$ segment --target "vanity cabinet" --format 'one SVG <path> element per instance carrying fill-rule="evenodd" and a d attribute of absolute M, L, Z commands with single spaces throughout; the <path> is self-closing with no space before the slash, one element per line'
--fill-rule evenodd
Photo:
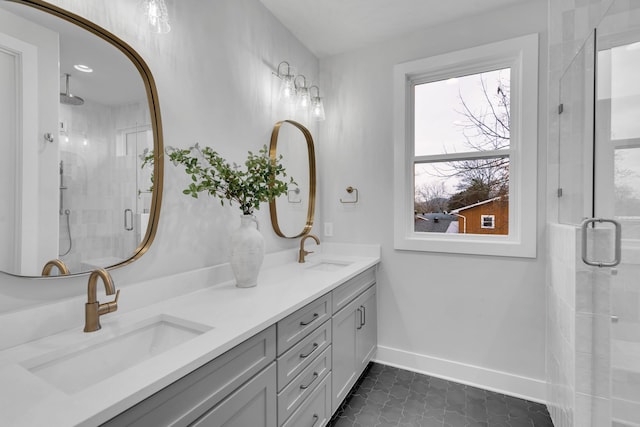
<path fill-rule="evenodd" d="M 333 378 L 332 391 L 332 412 L 336 411 L 372 358 L 375 352 L 377 344 L 377 323 L 376 288 L 374 282 L 370 287 L 334 314 L 333 319 L 333 346 L 332 369 Z"/>
<path fill-rule="evenodd" d="M 242 343 L 107 422 L 105 426 L 271 427 L 326 426 L 375 353 L 377 342 L 377 326 L 375 266 L 351 279 Z"/>

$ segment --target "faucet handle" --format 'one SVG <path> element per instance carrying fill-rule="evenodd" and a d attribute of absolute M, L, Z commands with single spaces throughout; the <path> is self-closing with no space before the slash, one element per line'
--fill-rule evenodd
<path fill-rule="evenodd" d="M 118 301 L 120 292 L 120 288 L 116 291 L 116 295 L 114 300 L 106 303 L 100 304 L 98 310 L 98 314 L 101 315 L 117 311 L 118 307 Z"/>

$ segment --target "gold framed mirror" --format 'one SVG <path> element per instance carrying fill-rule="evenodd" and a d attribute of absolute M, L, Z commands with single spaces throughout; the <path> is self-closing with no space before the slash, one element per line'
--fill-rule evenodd
<path fill-rule="evenodd" d="M 86 19 L 41 0 L 7 0 L 0 3 L 0 68 L 0 92 L 11 96 L 0 96 L 0 109 L 15 113 L 0 120 L 0 146 L 10 161 L 1 164 L 0 196 L 9 201 L 0 212 L 0 271 L 17 276 L 40 276 L 44 266 L 61 261 L 71 274 L 82 274 L 100 267 L 112 269 L 128 264 L 144 255 L 152 244 L 158 227 L 163 185 L 163 148 L 161 120 L 157 90 L 150 70 L 140 55 L 121 39 Z"/>
<path fill-rule="evenodd" d="M 286 173 L 295 180 L 296 185 L 290 185 L 287 194 L 271 201 L 269 205 L 272 226 L 274 231 L 278 236 L 291 239 L 300 237 L 310 232 L 313 226 L 316 194 L 316 175 L 315 152 L 313 139 L 308 129 L 300 123 L 290 120 L 276 122 L 271 135 L 269 154 L 272 160 L 282 155 L 281 163 L 285 166 Z"/>

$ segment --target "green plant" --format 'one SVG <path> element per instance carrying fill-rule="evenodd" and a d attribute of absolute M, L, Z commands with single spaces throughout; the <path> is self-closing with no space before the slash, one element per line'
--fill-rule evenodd
<path fill-rule="evenodd" d="M 143 152 L 139 156 L 141 163 L 140 168 L 143 169 L 148 166 L 151 166 L 150 179 L 151 184 L 147 191 L 149 192 L 153 192 L 154 184 L 154 174 L 153 170 L 154 160 L 154 151 L 147 148 L 145 148 Z M 138 196 L 142 191 L 143 190 L 138 190 Z"/>
<path fill-rule="evenodd" d="M 218 198 L 224 207 L 225 200 L 231 205 L 233 201 L 238 204 L 244 215 L 252 215 L 253 211 L 259 209 L 260 203 L 270 201 L 287 192 L 289 184 L 295 184 L 293 177 L 287 182 L 278 178 L 287 176 L 284 166 L 280 163 L 282 155 L 275 159 L 270 159 L 266 145 L 255 154 L 250 151 L 244 163 L 246 170 L 241 170 L 239 165 L 229 163 L 210 147 L 201 147 L 197 144 L 187 149 L 167 148 L 167 154 L 174 165 L 183 165 L 187 174 L 191 176 L 193 182 L 182 192 L 198 199 L 198 194 L 203 192 Z"/>

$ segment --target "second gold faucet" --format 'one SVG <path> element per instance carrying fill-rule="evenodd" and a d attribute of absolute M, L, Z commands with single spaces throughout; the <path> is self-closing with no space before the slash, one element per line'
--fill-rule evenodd
<path fill-rule="evenodd" d="M 317 245 L 320 245 L 320 241 L 318 237 L 312 234 L 307 234 L 301 238 L 300 245 L 299 255 L 298 259 L 298 263 L 304 263 L 305 261 L 305 256 L 311 253 L 313 253 L 313 251 L 306 251 L 304 248 L 304 244 L 306 239 L 310 238 L 314 239 Z"/>

